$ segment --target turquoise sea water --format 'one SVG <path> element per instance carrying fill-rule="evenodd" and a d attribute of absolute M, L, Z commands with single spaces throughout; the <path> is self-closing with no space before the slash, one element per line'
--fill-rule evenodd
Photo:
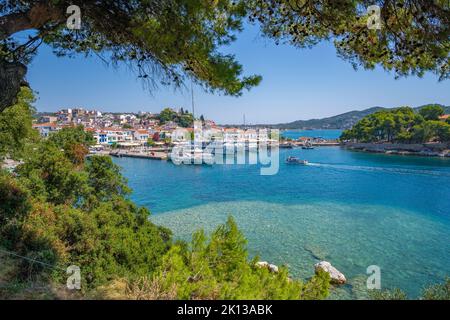
<path fill-rule="evenodd" d="M 322 138 L 327 139 L 338 139 L 342 132 L 341 130 L 287 130 L 289 131 L 284 131 L 282 132 L 283 136 L 287 138 L 296 139 L 300 137 Z"/>
<path fill-rule="evenodd" d="M 365 298 L 366 267 L 377 264 L 381 269 L 381 283 L 383 288 L 401 287 L 412 297 L 416 297 L 423 286 L 441 281 L 450 274 L 450 159 L 407 157 L 352 152 L 335 147 L 324 147 L 311 150 L 294 149 L 280 151 L 280 172 L 273 176 L 261 176 L 257 165 L 177 166 L 169 162 L 127 158 L 114 159 L 122 168 L 133 190 L 132 199 L 139 204 L 148 207 L 152 213 L 152 221 L 170 227 L 178 238 L 189 239 L 192 232 L 200 228 L 210 231 L 232 214 L 249 240 L 250 253 L 272 263 L 289 265 L 292 275 L 296 277 L 307 278 L 313 275 L 313 265 L 319 260 L 328 260 L 347 276 L 350 284 L 334 290 L 332 298 Z M 310 160 L 311 166 L 285 165 L 284 159 L 291 155 Z"/>

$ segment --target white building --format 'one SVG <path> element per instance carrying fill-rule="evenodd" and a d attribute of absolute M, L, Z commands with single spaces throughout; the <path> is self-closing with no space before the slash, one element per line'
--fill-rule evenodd
<path fill-rule="evenodd" d="M 147 130 L 141 129 L 137 129 L 139 130 L 135 130 L 133 136 L 135 141 L 141 143 L 141 144 L 145 144 L 148 140 L 150 136 L 149 132 Z"/>
<path fill-rule="evenodd" d="M 235 128 L 228 128 L 224 130 L 224 141 L 227 142 L 241 141 L 244 140 L 244 134 L 245 132 L 243 130 Z"/>

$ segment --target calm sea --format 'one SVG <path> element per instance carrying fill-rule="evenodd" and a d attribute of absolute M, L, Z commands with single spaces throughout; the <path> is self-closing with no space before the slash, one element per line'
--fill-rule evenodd
<path fill-rule="evenodd" d="M 132 199 L 140 205 L 148 207 L 152 213 L 152 221 L 170 227 L 178 238 L 189 239 L 192 232 L 200 228 L 210 231 L 225 220 L 228 215 L 233 215 L 248 239 L 250 253 L 272 263 L 289 265 L 292 275 L 296 277 L 307 278 L 313 275 L 313 264 L 320 260 L 328 260 L 347 276 L 348 284 L 333 291 L 332 298 L 358 299 L 367 297 L 365 286 L 367 266 L 374 265 L 381 267 L 381 284 L 383 288 L 401 287 L 412 297 L 417 297 L 423 286 L 441 281 L 450 275 L 450 159 L 393 156 L 352 152 L 336 147 L 322 147 L 311 150 L 281 150 L 279 174 L 272 176 L 261 176 L 257 165 L 176 166 L 170 162 L 126 158 L 114 159 L 122 168 L 133 190 Z M 337 137 L 340 132 L 284 132 L 289 137 L 308 136 Z M 284 163 L 285 158 L 292 155 L 310 161 L 310 166 L 289 165 Z"/>

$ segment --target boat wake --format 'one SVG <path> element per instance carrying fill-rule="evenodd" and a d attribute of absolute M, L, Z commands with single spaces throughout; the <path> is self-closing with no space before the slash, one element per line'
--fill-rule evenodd
<path fill-rule="evenodd" d="M 335 164 L 313 163 L 309 162 L 307 166 L 313 166 L 318 167 L 335 169 L 342 170 L 362 171 L 369 172 L 384 172 L 396 174 L 418 175 L 439 176 L 446 176 L 450 177 L 450 172 L 435 171 L 431 170 L 421 169 L 407 169 L 403 168 L 383 167 L 358 166 L 345 165 Z"/>

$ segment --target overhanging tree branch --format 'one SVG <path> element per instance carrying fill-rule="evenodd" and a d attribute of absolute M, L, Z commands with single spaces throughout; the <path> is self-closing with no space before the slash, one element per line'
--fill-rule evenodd
<path fill-rule="evenodd" d="M 23 12 L 13 13 L 0 17 L 0 40 L 3 40 L 18 32 L 33 29 L 37 29 L 41 28 L 50 22 L 56 24 L 63 23 L 65 19 L 64 11 L 52 5 L 48 2 L 40 2 L 36 4 L 27 11 Z"/>

